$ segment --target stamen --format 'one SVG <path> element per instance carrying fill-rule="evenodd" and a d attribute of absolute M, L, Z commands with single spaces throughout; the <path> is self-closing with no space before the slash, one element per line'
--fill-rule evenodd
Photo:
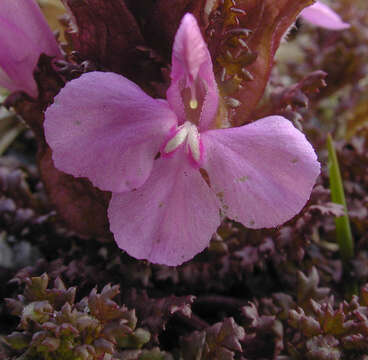
<path fill-rule="evenodd" d="M 197 109 L 198 105 L 198 101 L 195 99 L 191 99 L 189 103 L 190 108 L 194 110 Z"/>
<path fill-rule="evenodd" d="M 192 125 L 188 133 L 188 135 L 187 144 L 190 151 L 194 160 L 198 162 L 200 162 L 200 135 L 196 126 Z"/>
<path fill-rule="evenodd" d="M 179 147 L 185 140 L 187 136 L 189 130 L 187 125 L 185 124 L 180 127 L 179 128 L 176 134 L 169 140 L 164 149 L 164 152 L 167 154 L 173 151 Z"/>
<path fill-rule="evenodd" d="M 193 110 L 197 109 L 198 105 L 198 102 L 196 98 L 196 90 L 194 82 L 190 87 L 191 96 L 191 100 L 189 101 L 189 105 L 192 110 Z"/>

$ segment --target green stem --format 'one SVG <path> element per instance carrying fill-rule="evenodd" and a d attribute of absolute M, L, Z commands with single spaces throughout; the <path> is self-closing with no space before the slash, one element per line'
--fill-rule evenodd
<path fill-rule="evenodd" d="M 336 235 L 342 259 L 346 264 L 354 255 L 354 243 L 349 220 L 348 213 L 342 180 L 337 157 L 335 149 L 331 135 L 329 133 L 327 137 L 328 157 L 328 166 L 330 182 L 330 186 L 332 201 L 343 206 L 345 213 L 345 215 L 335 218 L 336 230 Z"/>
<path fill-rule="evenodd" d="M 9 129 L 0 137 L 0 156 L 2 156 L 8 148 L 18 136 L 19 135 L 25 130 L 25 126 L 22 124 L 17 124 L 17 125 Z"/>

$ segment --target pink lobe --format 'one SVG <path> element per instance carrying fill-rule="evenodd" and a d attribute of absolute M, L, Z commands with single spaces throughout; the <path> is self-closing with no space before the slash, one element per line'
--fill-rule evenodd
<path fill-rule="evenodd" d="M 219 205 L 216 197 L 201 176 L 199 172 L 191 167 L 182 151 L 171 158 L 157 159 L 151 175 L 143 186 L 136 191 L 117 194 L 113 193 L 108 212 L 111 230 L 119 247 L 137 259 L 146 259 L 153 263 L 175 266 L 189 260 L 208 246 L 211 237 L 220 224 Z"/>
<path fill-rule="evenodd" d="M 39 7 L 34 0 L 0 0 L 0 46 L 2 50 L 0 53 L 0 85 L 12 91 L 23 90 L 33 97 L 37 96 L 37 87 L 33 77 L 33 72 L 37 64 L 40 54 L 44 53 L 49 56 L 59 57 L 61 54 L 56 41 L 52 32 L 43 16 Z"/>
<path fill-rule="evenodd" d="M 45 114 L 45 137 L 53 152 L 53 158 L 56 168 L 77 177 L 86 177 L 96 186 L 102 190 L 117 192 L 132 190 L 142 185 L 150 174 L 154 160 L 165 137 L 170 128 L 176 125 L 176 118 L 165 102 L 156 100 L 145 94 L 136 84 L 121 76 L 113 73 L 93 72 L 83 75 L 79 78 L 68 83 L 55 98 L 54 104 L 49 107 Z"/>
<path fill-rule="evenodd" d="M 181 75 L 180 72 L 187 73 L 192 81 L 197 78 L 201 65 L 207 61 L 208 61 L 208 50 L 194 16 L 188 13 L 183 18 L 175 37 L 172 57 L 174 70 L 172 76 L 175 78 L 176 72 Z"/>
<path fill-rule="evenodd" d="M 312 147 L 303 134 L 299 131 L 287 120 L 279 116 L 271 116 L 241 127 L 217 130 L 211 130 L 202 134 L 202 138 L 206 153 L 204 168 L 208 172 L 211 186 L 222 202 L 222 206 L 226 216 L 237 221 L 250 228 L 265 228 L 277 226 L 289 220 L 301 210 L 309 198 L 312 189 L 320 170 L 316 155 Z"/>
<path fill-rule="evenodd" d="M 316 2 L 316 3 L 306 8 L 301 12 L 300 16 L 305 20 L 311 23 L 311 24 L 332 30 L 342 30 L 350 27 L 350 24 L 343 22 L 340 16 L 327 6 L 319 1 Z"/>
<path fill-rule="evenodd" d="M 218 90 L 214 75 L 211 57 L 196 20 L 192 14 L 187 13 L 183 18 L 176 34 L 173 47 L 172 59 L 171 84 L 167 92 L 167 98 L 170 105 L 179 117 L 180 122 L 184 123 L 186 119 L 185 107 L 189 107 L 189 103 L 183 103 L 182 91 L 186 88 L 195 87 L 203 87 L 205 92 L 203 101 L 201 104 L 201 112 L 199 122 L 199 127 L 201 131 L 208 129 L 214 119 L 217 111 L 218 101 Z"/>

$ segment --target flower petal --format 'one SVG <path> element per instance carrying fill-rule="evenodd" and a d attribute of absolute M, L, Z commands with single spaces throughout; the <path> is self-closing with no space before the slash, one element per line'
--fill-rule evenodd
<path fill-rule="evenodd" d="M 53 159 L 58 169 L 78 177 L 88 177 L 94 185 L 103 190 L 118 192 L 130 190 L 140 186 L 145 182 L 151 171 L 154 159 L 170 128 L 176 125 L 176 117 L 164 101 L 155 100 L 147 95 L 135 84 L 122 76 L 113 73 L 93 72 L 83 75 L 79 78 L 68 83 L 55 98 L 54 104 L 49 107 L 45 114 L 45 137 L 53 152 Z"/>
<path fill-rule="evenodd" d="M 0 47 L 2 50 L 0 53 L 0 85 L 12 91 L 22 90 L 33 96 L 37 96 L 37 87 L 33 77 L 33 72 L 37 64 L 40 54 L 44 53 L 50 56 L 61 56 L 61 54 L 54 36 L 41 12 L 39 7 L 34 0 L 2 0 L 0 3 Z"/>
<path fill-rule="evenodd" d="M 179 265 L 193 257 L 207 247 L 212 235 L 220 224 L 219 207 L 219 202 L 198 171 L 193 169 L 185 158 L 185 154 L 181 151 L 171 158 L 163 158 L 156 160 L 152 174 L 145 184 L 136 191 L 117 194 L 113 193 L 108 212 L 111 230 L 119 247 L 138 259 L 146 259 L 153 263 L 157 263 L 169 265 Z"/>
<path fill-rule="evenodd" d="M 305 20 L 309 22 L 314 25 L 318 26 L 332 30 L 342 30 L 350 27 L 350 24 L 343 22 L 340 16 L 327 6 L 319 1 L 316 2 L 316 3 L 306 8 L 301 12 L 300 16 Z"/>
<path fill-rule="evenodd" d="M 192 14 L 187 13 L 183 18 L 176 34 L 173 47 L 172 58 L 171 85 L 167 92 L 167 98 L 170 105 L 175 111 L 182 123 L 187 119 L 185 108 L 190 106 L 189 103 L 184 104 L 182 91 L 186 88 L 198 87 L 203 88 L 204 94 L 204 98 L 201 102 L 201 111 L 199 121 L 199 126 L 201 131 L 208 129 L 214 119 L 217 111 L 218 101 L 218 90 L 214 75 L 211 57 L 196 20 Z"/>
<path fill-rule="evenodd" d="M 223 208 L 227 216 L 242 223 L 247 227 L 254 228 L 274 227 L 283 223 L 291 218 L 301 210 L 309 198 L 312 189 L 320 170 L 316 155 L 312 147 L 303 134 L 299 131 L 287 120 L 279 116 L 271 116 L 241 127 L 217 130 L 211 130 L 202 134 L 202 139 L 206 157 L 204 167 L 209 175 L 211 187 L 219 197 L 223 204 Z"/>
<path fill-rule="evenodd" d="M 54 35 L 41 11 L 39 6 L 35 0 L 1 0 L 0 5 L 0 15 L 10 23 L 18 25 L 20 29 L 32 39 L 48 56 L 57 56 L 61 54 Z"/>
<path fill-rule="evenodd" d="M 37 85 L 33 77 L 33 72 L 36 66 L 41 53 L 38 48 L 31 39 L 30 39 L 15 25 L 10 23 L 5 19 L 0 16 L 0 48 L 5 50 L 0 51 L 0 86 L 6 88 L 11 92 L 18 91 L 23 91 L 34 97 L 38 95 Z"/>

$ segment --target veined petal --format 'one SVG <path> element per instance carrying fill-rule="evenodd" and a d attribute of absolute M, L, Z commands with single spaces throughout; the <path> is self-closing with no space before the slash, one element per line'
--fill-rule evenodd
<path fill-rule="evenodd" d="M 204 167 L 208 173 L 211 187 L 222 201 L 225 214 L 230 218 L 240 222 L 247 227 L 254 228 L 274 227 L 283 223 L 290 219 L 300 211 L 308 200 L 315 181 L 321 170 L 314 150 L 303 134 L 299 131 L 285 118 L 278 116 L 271 116 L 241 127 L 208 131 L 202 134 L 202 139 L 206 152 Z"/>
<path fill-rule="evenodd" d="M 187 13 L 183 18 L 176 34 L 173 47 L 171 79 L 172 81 L 167 93 L 167 98 L 170 105 L 174 110 L 183 124 L 186 120 L 186 108 L 190 107 L 190 102 L 197 99 L 187 99 L 186 103 L 183 102 L 183 90 L 187 88 L 191 89 L 192 95 L 196 95 L 200 98 L 199 106 L 201 106 L 201 110 L 198 123 L 201 131 L 208 129 L 216 114 L 218 103 L 218 91 L 216 82 L 214 76 L 211 57 L 196 20 L 192 14 Z M 194 94 L 197 88 L 204 94 Z"/>
<path fill-rule="evenodd" d="M 173 68 L 171 76 L 174 78 L 181 77 L 183 73 L 189 76 L 190 80 L 192 81 L 198 77 L 199 70 L 204 63 L 208 62 L 209 53 L 208 52 L 207 46 L 203 39 L 196 20 L 192 14 L 187 13 L 183 18 L 176 34 L 173 47 L 172 62 Z"/>
<path fill-rule="evenodd" d="M 154 168 L 150 177 L 144 185 L 136 191 L 117 194 L 113 193 L 108 212 L 111 230 L 119 247 L 138 259 L 146 259 L 153 263 L 164 264 L 174 266 L 189 260 L 208 246 L 211 237 L 220 224 L 219 203 L 216 197 L 201 176 L 199 172 L 191 167 L 186 159 L 183 151 L 180 151 L 171 158 L 161 158 L 156 161 Z"/>
<path fill-rule="evenodd" d="M 33 0 L 2 0 L 0 3 L 0 47 L 2 50 L 0 53 L 0 86 L 5 87 L 11 91 L 22 90 L 33 96 L 37 96 L 37 87 L 33 77 L 33 72 L 36 66 L 41 53 L 51 56 L 57 57 L 61 55 L 59 48 L 52 32 L 45 20 L 37 3 Z"/>
<path fill-rule="evenodd" d="M 10 23 L 1 17 L 0 18 L 0 48 L 3 49 L 0 53 L 0 86 L 6 88 L 11 92 L 18 91 L 23 91 L 27 93 L 31 96 L 36 97 L 38 92 L 37 89 L 37 85 L 33 77 L 33 72 L 37 64 L 38 59 L 40 55 L 39 49 L 35 45 L 16 25 Z"/>
<path fill-rule="evenodd" d="M 10 23 L 15 24 L 36 43 L 41 51 L 50 56 L 57 56 L 61 55 L 60 50 L 53 34 L 45 18 L 42 13 L 40 8 L 35 0 L 1 0 L 0 5 L 0 15 Z"/>
<path fill-rule="evenodd" d="M 314 25 L 318 26 L 332 30 L 342 30 L 350 27 L 350 24 L 343 22 L 340 16 L 331 9 L 326 5 L 319 1 L 316 2 L 316 3 L 306 8 L 301 12 L 300 16 L 305 20 L 309 22 Z"/>
<path fill-rule="evenodd" d="M 45 137 L 53 152 L 53 158 L 55 165 L 58 169 L 77 177 L 88 177 L 94 185 L 103 190 L 118 192 L 135 189 L 145 182 L 151 171 L 154 159 L 170 128 L 176 125 L 176 116 L 169 108 L 165 102 L 153 99 L 143 92 L 136 84 L 121 76 L 113 73 L 93 72 L 83 75 L 79 78 L 68 83 L 55 98 L 54 104 L 49 107 L 45 114 Z"/>

